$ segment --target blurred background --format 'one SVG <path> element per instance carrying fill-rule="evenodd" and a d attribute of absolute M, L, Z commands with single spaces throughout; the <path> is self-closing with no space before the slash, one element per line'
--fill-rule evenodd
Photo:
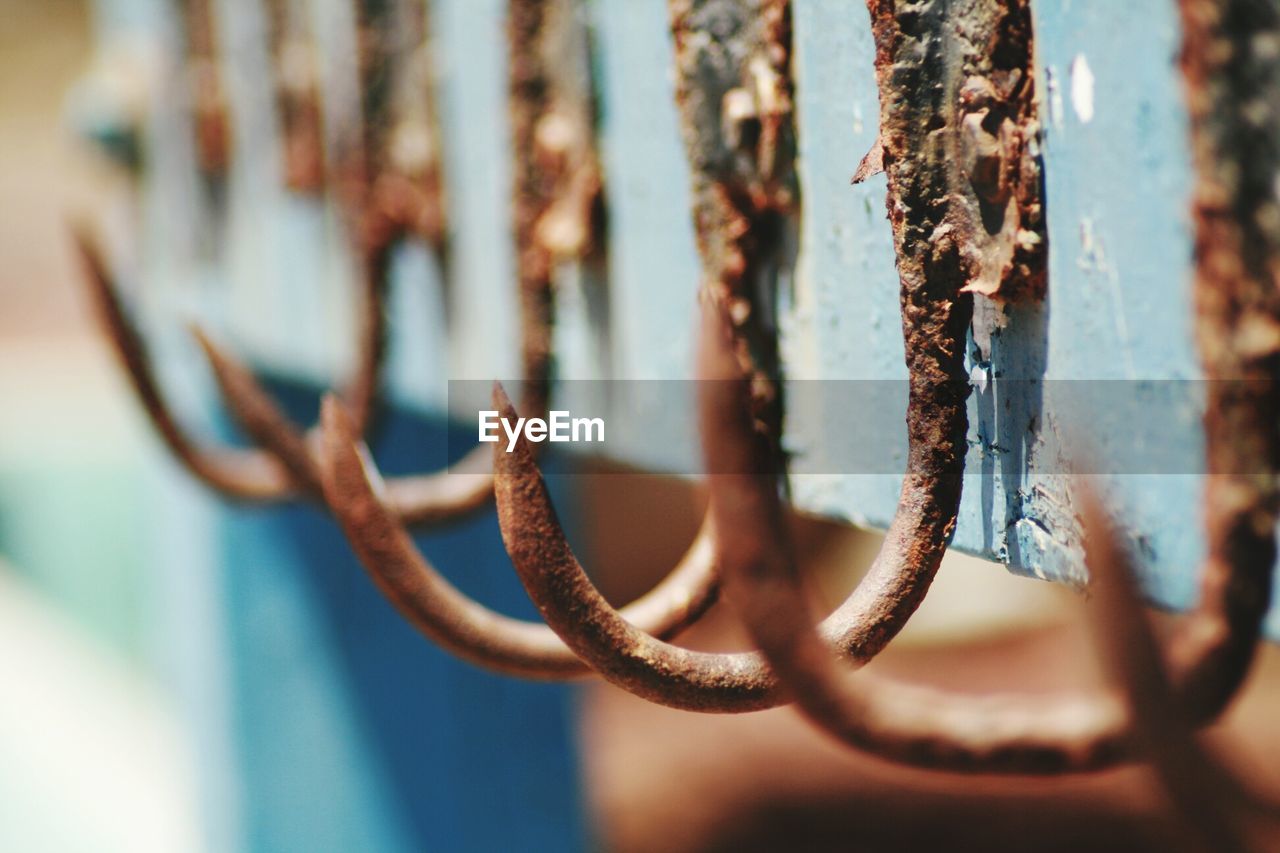
<path fill-rule="evenodd" d="M 86 305 L 67 229 L 74 218 L 97 222 L 123 266 L 137 249 L 123 238 L 137 214 L 135 180 L 85 137 L 103 117 L 124 122 L 144 108 L 154 67 L 146 46 L 104 37 L 112 29 L 78 0 L 0 0 L 0 541 L 0 851 L 568 850 L 925 849 L 982 844 L 988 850 L 1179 849 L 1178 831 L 1159 792 L 1140 768 L 1069 780 L 960 782 L 890 767 L 832 744 L 787 709 L 732 718 L 683 714 L 652 706 L 607 687 L 529 685 L 483 674 L 438 652 L 407 627 L 367 582 L 332 523 L 314 510 L 228 508 L 191 483 L 156 443 Z M 906 633 L 874 666 L 910 678 L 978 692 L 1014 683 L 1031 691 L 1098 682 L 1076 595 L 956 554 Z M 648 588 L 678 557 L 698 526 L 698 490 L 677 480 L 616 472 L 564 487 L 569 519 L 607 594 L 622 602 Z M 533 615 L 503 556 L 491 517 L 420 541 L 465 590 L 511 613 Z M 839 601 L 875 552 L 876 534 L 797 517 L 796 539 L 826 601 Z M 1249 765 L 1262 769 L 1280 757 L 1280 659 L 1271 649 L 1223 728 L 1249 747 Z M 398 410 L 380 432 L 379 453 L 389 471 L 436 463 L 421 447 L 446 434 L 447 424 Z M 685 639 L 706 650 L 746 645 L 732 619 L 716 611 Z M 318 385 L 282 372 L 273 376 L 275 390 L 302 420 L 313 416 Z"/>
<path fill-rule="evenodd" d="M 0 848 L 8 850 L 203 850 L 191 737 L 164 685 L 154 618 L 155 602 L 146 526 L 147 432 L 78 289 L 78 271 L 66 230 L 70 216 L 112 216 L 128 179 L 74 134 L 68 115 L 69 94 L 99 55 L 86 2 L 3 0 L 0 7 L 0 240 L 0 464 L 0 728 Z"/>

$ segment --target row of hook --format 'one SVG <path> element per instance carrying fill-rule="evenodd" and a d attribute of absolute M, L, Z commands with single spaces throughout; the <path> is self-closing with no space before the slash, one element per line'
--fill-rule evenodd
<path fill-rule="evenodd" d="M 1046 774 L 1092 770 L 1141 757 L 1152 759 L 1176 800 L 1199 797 L 1195 819 L 1210 838 L 1246 845 L 1273 812 L 1244 789 L 1190 734 L 1220 714 L 1246 677 L 1269 603 L 1280 500 L 1273 472 L 1280 470 L 1280 303 L 1273 268 L 1280 255 L 1280 210 L 1270 188 L 1277 165 L 1277 94 L 1264 71 L 1277 63 L 1257 38 L 1280 39 L 1276 4 L 1238 0 L 1181 0 L 1185 75 L 1197 176 L 1195 301 L 1202 366 L 1211 383 L 1204 431 L 1210 471 L 1243 472 L 1206 477 L 1205 514 L 1210 551 L 1201 572 L 1201 600 L 1160 652 L 1132 588 L 1129 563 L 1098 503 L 1085 491 L 1075 495 L 1097 598 L 1098 640 L 1116 676 L 1114 690 L 1059 696 L 955 694 L 852 671 L 883 650 L 922 602 L 957 522 L 967 430 L 964 350 L 976 293 L 1000 299 L 1038 298 L 1045 288 L 1045 239 L 1030 9 L 1026 0 L 978 0 L 958 12 L 945 2 L 868 0 L 881 96 L 880 139 L 858 173 L 886 172 L 910 384 L 908 465 L 896 513 L 879 556 L 848 599 L 815 628 L 787 538 L 777 477 L 782 458 L 780 361 L 764 292 L 788 261 L 786 229 L 802 208 L 797 176 L 788 0 L 669 0 L 675 49 L 676 93 L 693 180 L 693 215 L 703 269 L 701 330 L 699 418 L 710 493 L 709 513 L 685 557 L 650 593 L 618 611 L 603 599 L 572 552 L 528 444 L 508 453 L 478 448 L 452 471 L 383 480 L 359 440 L 375 406 L 389 251 L 402 236 L 418 235 L 447 259 L 448 232 L 431 75 L 427 2 L 355 0 L 364 104 L 358 155 L 331 171 L 361 262 L 363 305 L 356 377 L 344 401 L 326 397 L 318 430 L 308 433 L 291 424 L 244 365 L 199 334 L 224 399 L 259 450 L 201 447 L 177 424 L 94 242 L 82 240 L 92 290 L 139 397 L 168 446 L 193 474 L 228 496 L 264 502 L 308 498 L 327 504 L 375 582 L 406 618 L 434 641 L 477 665 L 525 677 L 557 679 L 595 674 L 654 703 L 696 711 L 734 714 L 794 702 L 814 723 L 855 748 L 908 764 L 953 771 Z M 564 44 L 577 36 L 575 0 L 509 0 L 509 105 L 514 163 L 513 217 L 522 336 L 523 413 L 542 412 L 549 400 L 554 269 L 601 252 L 604 185 L 595 149 L 595 108 L 590 85 L 566 66 Z M 405 525 L 448 523 L 494 499 L 511 562 L 546 623 L 528 623 L 494 613 L 454 588 L 413 546 Z M 325 174 L 319 131 L 315 59 L 280 0 L 268 0 L 290 187 L 314 192 Z M 187 0 L 188 51 L 204 94 L 195 99 L 201 168 L 224 171 L 226 118 L 218 106 L 208 0 Z M 760 651 L 728 654 L 690 651 L 669 641 L 706 612 L 723 588 Z M 395 154 L 395 134 L 424 141 L 414 164 Z M 511 417 L 515 407 L 498 386 L 493 406 Z M 407 96 L 390 96 L 395 80 L 417 80 Z"/>

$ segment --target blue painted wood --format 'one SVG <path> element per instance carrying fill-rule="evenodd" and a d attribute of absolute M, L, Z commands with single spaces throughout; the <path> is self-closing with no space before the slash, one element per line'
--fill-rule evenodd
<path fill-rule="evenodd" d="M 573 850 L 585 847 L 572 719 L 572 686 L 523 682 L 480 671 L 437 648 L 410 628 L 367 579 L 331 518 L 310 506 L 219 508 L 208 538 L 216 555 L 202 586 L 213 602 L 185 602 L 199 618 L 176 633 L 204 632 L 204 651 L 185 661 L 222 688 L 187 681 L 194 697 L 220 705 L 196 709 L 207 726 L 201 737 L 227 751 L 210 757 L 235 779 L 211 778 L 211 797 L 223 792 L 213 837 L 236 839 L 227 849 L 262 851 Z M 537 616 L 510 568 L 492 514 L 415 538 L 421 550 L 464 592 L 507 613 L 529 619 Z M 382 422 L 373 447 L 387 474 L 446 465 L 446 446 L 463 447 L 471 432 L 458 426 L 451 437 L 438 419 L 393 413 Z M 273 382 L 272 390 L 300 420 L 314 415 L 318 395 L 296 383 Z M 563 478 L 551 478 L 561 506 L 567 502 Z M 189 570 L 185 560 L 172 566 L 175 575 Z"/>
<path fill-rule="evenodd" d="M 1094 480 L 1114 509 L 1142 566 L 1147 592 L 1158 604 L 1184 608 L 1196 599 L 1196 566 L 1203 549 L 1198 510 L 1203 450 L 1194 390 L 1170 381 L 1200 379 L 1191 332 L 1189 198 L 1191 180 L 1185 111 L 1176 60 L 1179 39 L 1174 5 L 1165 2 L 1099 3 L 1041 0 L 1034 4 L 1043 121 L 1050 252 L 1049 297 L 1044 305 L 1001 309 L 980 299 L 970 353 L 975 376 L 987 381 L 970 402 L 970 457 L 955 547 L 1002 562 L 1014 571 L 1075 584 L 1083 580 L 1078 534 L 1067 486 L 1064 446 L 1089 453 L 1093 471 L 1111 465 L 1123 471 L 1143 409 L 1116 403 L 1115 392 L 1087 380 L 1125 380 L 1125 393 L 1151 396 L 1160 440 L 1185 465 L 1160 473 L 1120 473 Z M 788 376 L 805 379 L 900 379 L 905 375 L 883 177 L 852 188 L 847 180 L 875 137 L 878 104 L 872 69 L 873 51 L 865 8 L 834 0 L 796 0 L 794 7 L 803 212 L 801 255 L 795 291 L 785 307 L 784 340 Z M 833 515 L 883 527 L 893 516 L 898 480 L 886 475 L 806 475 L 793 482 L 800 504 Z M 801 454 L 820 451 L 805 434 L 793 434 L 788 443 Z M 834 410 L 827 419 L 857 425 L 859 411 Z M 1271 619 L 1272 635 L 1280 631 L 1279 609 Z"/>
<path fill-rule="evenodd" d="M 373 589 L 332 522 L 312 507 L 228 507 L 190 483 L 184 473 L 161 461 L 156 475 L 156 558 L 162 652 L 196 735 L 210 849 L 265 851 L 570 850 L 586 847 L 572 733 L 571 688 L 504 679 L 462 664 L 415 633 Z M 228 95 L 233 105 L 236 165 L 225 190 L 226 220 L 212 213 L 195 172 L 176 56 L 160 48 L 177 43 L 168 3 L 100 0 L 104 20 L 148 36 L 162 58 L 144 137 L 148 160 L 141 178 L 140 276 L 126 285 L 140 306 L 167 390 L 197 432 L 226 437 L 209 378 L 182 325 L 195 317 L 242 353 L 292 378 L 273 387 L 301 422 L 314 420 L 317 388 L 327 385 L 351 362 L 353 286 L 340 218 L 328 201 L 293 197 L 283 189 L 263 52 L 260 4 L 246 0 L 219 2 Z M 405 245 L 396 258 L 389 382 L 396 403 L 374 446 L 387 472 L 441 467 L 450 436 L 441 417 L 448 376 L 512 376 L 516 349 L 504 127 L 505 43 L 500 0 L 440 0 L 435 11 L 442 42 L 442 87 L 455 234 L 455 282 L 446 284 L 422 245 Z M 469 594 L 505 612 L 535 616 L 505 556 L 493 517 L 489 516 L 417 542 Z M 345 91 L 354 92 L 344 3 L 310 4 L 327 57 L 328 122 L 340 126 Z M 447 285 L 460 295 L 446 336 L 442 308 Z M 472 432 L 452 432 L 455 452 L 467 447 Z M 552 482 L 563 507 L 569 494 Z"/>

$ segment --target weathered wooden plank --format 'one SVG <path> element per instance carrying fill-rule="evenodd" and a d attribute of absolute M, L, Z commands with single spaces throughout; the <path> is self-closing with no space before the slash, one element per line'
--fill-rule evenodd
<path fill-rule="evenodd" d="M 1162 414 L 1158 439 L 1180 465 L 1118 474 L 1104 486 L 1146 571 L 1149 593 L 1160 603 L 1183 607 L 1193 598 L 1195 564 L 1203 546 L 1197 523 L 1202 450 L 1194 387 L 1170 384 L 1200 377 L 1191 332 L 1186 115 L 1175 58 L 1179 33 L 1169 3 L 1090 4 L 1034 2 L 1050 250 L 1048 302 L 1007 308 L 981 303 L 969 358 L 977 387 L 970 404 L 970 464 L 955 545 L 1023 572 L 1074 583 L 1082 580 L 1075 523 L 1063 477 L 1071 433 L 1085 433 L 1096 464 L 1124 467 L 1134 452 L 1134 405 L 1098 407 L 1084 424 L 1071 419 L 1084 394 L 1150 395 Z M 587 6 L 594 34 L 601 106 L 601 145 L 610 214 L 607 312 L 591 309 L 570 273 L 558 333 L 566 376 L 683 380 L 691 374 L 692 319 L 699 269 L 689 216 L 689 172 L 677 130 L 667 16 L 661 4 L 600 0 Z M 847 181 L 876 136 L 877 99 L 867 10 L 838 0 L 794 0 L 795 68 L 802 196 L 800 255 L 792 286 L 780 293 L 784 371 L 790 380 L 902 380 L 905 376 L 891 236 L 884 215 L 882 177 L 851 188 Z M 280 186 L 268 95 L 256 84 L 265 64 L 250 0 L 223 0 L 238 169 L 230 184 L 225 270 L 200 261 L 202 246 L 181 235 L 198 219 L 188 204 L 174 203 L 148 230 L 148 268 L 166 303 L 202 302 L 212 316 L 225 315 L 237 343 L 260 361 L 319 382 L 350 362 L 348 267 L 336 215 L 320 203 L 290 197 Z M 453 282 L 442 282 L 421 246 L 403 251 L 395 290 L 391 382 L 397 398 L 438 411 L 447 379 L 516 376 L 501 1 L 436 0 L 446 170 L 457 246 Z M 793 418 L 786 444 L 796 455 L 795 497 L 805 509 L 874 525 L 888 524 L 899 488 L 893 469 L 859 472 L 826 464 L 827 442 Z M 686 472 L 695 470 L 687 410 L 679 406 L 637 406 L 611 413 L 625 462 Z M 791 400 L 813 405 L 820 423 L 886 433 L 901 425 L 896 416 L 868 418 L 846 394 L 824 395 L 799 385 Z M 189 153 L 172 144 L 155 144 L 149 185 L 170 202 L 194 196 Z M 337 4 L 316 4 L 314 12 L 330 64 L 328 88 L 336 104 L 352 86 L 350 70 L 335 60 L 349 43 Z M 175 140 L 180 115 L 160 105 L 153 140 Z M 441 312 L 447 287 L 454 307 L 446 325 Z"/>

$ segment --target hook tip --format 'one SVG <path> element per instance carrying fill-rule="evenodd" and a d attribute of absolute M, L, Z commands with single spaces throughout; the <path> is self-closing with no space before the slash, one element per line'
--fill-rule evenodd
<path fill-rule="evenodd" d="M 514 409 L 512 402 L 503 385 L 500 380 L 494 380 L 492 388 L 492 402 L 495 408 L 502 412 L 504 416 Z"/>
<path fill-rule="evenodd" d="M 347 442 L 353 440 L 350 416 L 343 404 L 336 394 L 329 392 L 324 395 L 321 402 L 321 411 L 320 418 L 322 430 L 326 436 L 331 436 L 340 441 Z"/>

